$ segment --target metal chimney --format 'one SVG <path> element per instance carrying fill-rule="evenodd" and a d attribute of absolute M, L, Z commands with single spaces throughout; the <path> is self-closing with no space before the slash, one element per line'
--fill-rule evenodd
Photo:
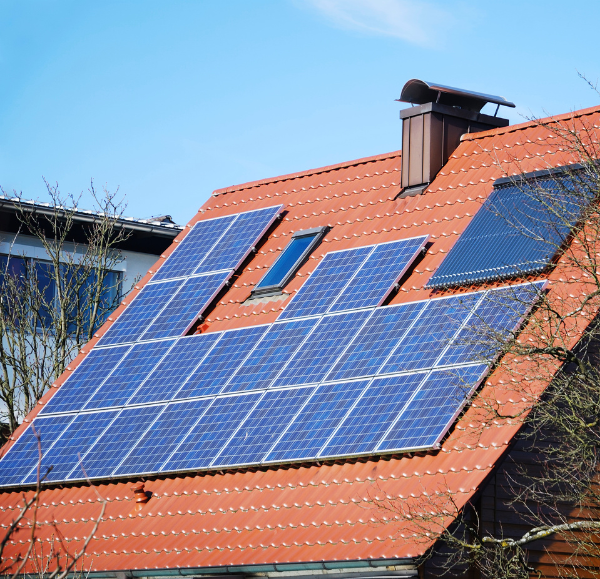
<path fill-rule="evenodd" d="M 435 83 L 412 79 L 407 82 L 403 88 L 399 101 L 419 105 L 400 111 L 402 122 L 402 162 L 401 185 L 403 189 L 399 197 L 418 195 L 430 184 L 457 147 L 463 134 L 483 131 L 509 125 L 509 120 L 495 116 L 481 114 L 480 111 L 487 102 L 497 104 L 496 115 L 500 106 L 515 107 L 514 103 L 508 101 L 503 97 L 463 90 Z"/>

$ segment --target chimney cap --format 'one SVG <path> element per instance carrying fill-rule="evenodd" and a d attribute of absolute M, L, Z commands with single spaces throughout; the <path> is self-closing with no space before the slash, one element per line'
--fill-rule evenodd
<path fill-rule="evenodd" d="M 415 104 L 424 104 L 432 102 L 451 106 L 455 106 L 472 111 L 479 112 L 485 104 L 490 103 L 515 108 L 515 104 L 500 96 L 491 95 L 447 86 L 442 84 L 414 79 L 410 79 L 403 87 L 399 101 Z"/>

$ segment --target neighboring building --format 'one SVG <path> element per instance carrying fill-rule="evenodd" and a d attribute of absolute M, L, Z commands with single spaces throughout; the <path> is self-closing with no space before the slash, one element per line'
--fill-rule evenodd
<path fill-rule="evenodd" d="M 108 500 L 107 511 L 81 565 L 90 578 L 193 576 L 252 577 L 429 577 L 429 566 L 417 561 L 434 543 L 414 536 L 404 520 L 379 524 L 372 498 L 451 496 L 459 509 L 469 502 L 479 505 L 483 525 L 495 525 L 498 512 L 509 511 L 512 464 L 519 459 L 518 422 L 498 421 L 475 433 L 476 406 L 462 407 L 445 366 L 464 377 L 470 389 L 488 372 L 472 362 L 442 363 L 462 325 L 444 327 L 444 302 L 513 284 L 549 280 L 550 292 L 562 286 L 560 267 L 543 275 L 534 269 L 483 273 L 476 261 L 482 255 L 493 262 L 502 251 L 487 253 L 484 240 L 469 246 L 465 231 L 489 196 L 505 186 L 503 166 L 515 175 L 564 166 L 578 161 L 557 146 L 554 133 L 542 124 L 529 122 L 509 127 L 507 120 L 478 113 L 485 102 L 511 106 L 505 99 L 417 82 L 407 83 L 402 98 L 418 105 L 403 111 L 403 150 L 217 190 L 102 329 L 15 434 L 0 464 L 0 522 L 6 528 L 21 507 L 24 486 L 31 497 L 36 450 L 28 425 L 33 420 L 48 439 L 47 461 L 56 466 L 40 496 L 39 538 L 53 542 L 55 520 L 70 550 L 79 549 L 100 511 L 100 495 Z M 600 124 L 600 106 L 545 121 L 560 120 L 595 131 Z M 545 576 L 551 574 L 552 539 L 538 545 L 533 561 Z M 496 372 L 484 381 L 476 396 L 508 397 Z M 6 546 L 5 557 L 21 557 L 28 546 L 24 532 Z M 459 239 L 467 245 L 473 262 L 445 260 Z M 83 479 L 75 456 L 80 451 L 89 477 L 99 482 L 91 487 Z M 403 312 L 385 325 L 374 327 L 380 312 Z M 519 536 L 521 520 L 513 513 L 510 533 Z M 389 247 L 394 255 L 368 261 Z M 395 370 L 384 371 L 395 355 Z M 409 383 L 418 374 L 418 386 Z"/>

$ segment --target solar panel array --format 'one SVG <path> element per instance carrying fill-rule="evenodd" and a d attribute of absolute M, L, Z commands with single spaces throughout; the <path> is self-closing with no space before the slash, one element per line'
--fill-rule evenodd
<path fill-rule="evenodd" d="M 586 181 L 585 174 L 578 177 L 572 174 L 516 183 L 510 182 L 497 187 L 479 210 L 428 283 L 431 288 L 445 287 L 527 274 L 544 270 L 549 264 L 569 235 L 590 200 L 590 192 L 594 190 Z"/>
<path fill-rule="evenodd" d="M 283 205 L 197 222 L 188 234 L 165 261 L 149 283 L 139 293 L 101 339 L 99 345 L 105 346 L 179 336 L 185 333 L 214 298 L 282 211 Z"/>
<path fill-rule="evenodd" d="M 42 472 L 52 464 L 49 481 L 83 480 L 83 467 L 90 478 L 184 471 L 432 448 L 440 441 L 497 354 L 500 338 L 516 329 L 545 285 L 541 282 L 404 304 L 362 309 L 279 321 L 268 325 L 92 350 L 33 423 L 41 434 L 43 451 Z M 30 426 L 0 462 L 0 486 L 27 484 L 37 479 L 37 442 Z"/>

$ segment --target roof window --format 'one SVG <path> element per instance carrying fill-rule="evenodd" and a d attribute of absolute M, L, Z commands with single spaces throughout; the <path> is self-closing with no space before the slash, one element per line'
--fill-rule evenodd
<path fill-rule="evenodd" d="M 284 287 L 295 274 L 299 268 L 322 239 L 329 228 L 325 226 L 296 232 L 293 235 L 291 240 L 278 258 L 265 275 L 255 287 L 252 293 L 253 297 L 260 296 L 273 295 L 281 292 Z"/>

